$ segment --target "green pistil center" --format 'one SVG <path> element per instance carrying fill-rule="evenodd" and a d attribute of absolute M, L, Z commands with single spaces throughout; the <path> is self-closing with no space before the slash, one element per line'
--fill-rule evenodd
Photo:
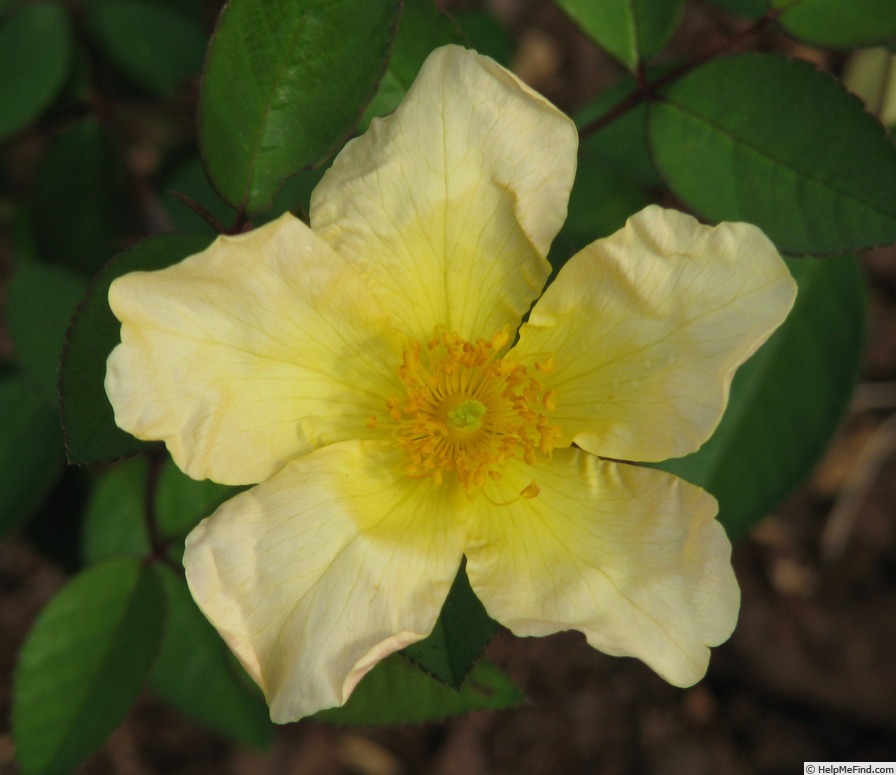
<path fill-rule="evenodd" d="M 481 425 L 481 420 L 488 408 L 481 402 L 475 399 L 470 399 L 465 401 L 448 411 L 447 416 L 449 421 L 454 428 L 468 431 L 478 429 Z"/>

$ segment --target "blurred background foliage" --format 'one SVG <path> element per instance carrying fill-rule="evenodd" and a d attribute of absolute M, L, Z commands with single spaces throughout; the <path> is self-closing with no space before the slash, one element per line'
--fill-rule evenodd
<path fill-rule="evenodd" d="M 554 26 L 579 47 L 539 87 L 575 118 L 582 131 L 579 169 L 566 224 L 550 255 L 557 269 L 580 247 L 619 228 L 628 216 L 651 201 L 682 207 L 709 221 L 748 220 L 761 226 L 786 256 L 801 290 L 791 318 L 737 375 L 720 430 L 700 452 L 662 466 L 705 487 L 720 500 L 720 517 L 734 540 L 744 536 L 812 469 L 845 412 L 861 363 L 867 315 L 866 286 L 854 251 L 896 242 L 896 150 L 887 129 L 896 114 L 891 43 L 896 36 L 896 5 L 888 0 L 694 0 L 564 0 L 522 3 L 450 3 L 447 10 L 429 0 L 233 0 L 225 7 L 212 0 L 1 0 L 0 5 L 0 251 L 4 320 L 0 333 L 0 534 L 20 537 L 72 577 L 38 617 L 22 649 L 11 707 L 17 758 L 25 774 L 67 772 L 104 743 L 144 687 L 180 712 L 241 744 L 265 747 L 273 735 L 260 696 L 190 599 L 179 565 L 184 536 L 234 489 L 186 478 L 155 445 L 136 441 L 116 428 L 102 388 L 105 360 L 119 334 L 105 297 L 111 279 L 129 270 L 163 267 L 205 247 L 218 231 L 237 232 L 290 211 L 307 219 L 311 191 L 342 143 L 397 106 L 429 51 L 448 42 L 468 45 L 537 80 L 542 44 Z M 519 704 L 524 695 L 501 671 L 479 658 L 495 629 L 460 572 L 434 635 L 371 672 L 346 709 L 321 713 L 321 720 L 346 724 L 406 723 Z M 709 23 L 700 36 L 680 37 L 694 14 Z M 518 20 L 547 18 L 542 28 Z"/>

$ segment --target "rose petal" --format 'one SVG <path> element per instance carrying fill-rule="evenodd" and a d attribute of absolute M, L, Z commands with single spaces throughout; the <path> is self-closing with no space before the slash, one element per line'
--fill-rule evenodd
<path fill-rule="evenodd" d="M 119 426 L 141 439 L 164 440 L 179 468 L 195 478 L 208 478 L 231 485 L 264 481 L 295 456 L 336 440 L 369 437 L 368 417 L 385 411 L 385 397 L 397 392 L 395 369 L 401 349 L 355 273 L 298 219 L 286 214 L 276 221 L 239 237 L 220 237 L 205 251 L 162 271 L 129 273 L 113 282 L 109 296 L 112 310 L 122 322 L 122 341 L 109 358 L 105 385 Z"/>
<path fill-rule="evenodd" d="M 194 598 L 265 693 L 274 722 L 283 723 L 344 702 L 365 673 L 387 655 L 426 636 L 434 625 L 459 567 L 463 543 L 463 524 L 452 513 L 450 497 L 434 497 L 432 480 L 411 480 L 402 473 L 397 449 L 383 442 L 346 442 L 328 446 L 289 464 L 274 478 L 228 501 L 189 535 L 184 560 L 189 585 Z"/>
<path fill-rule="evenodd" d="M 694 452 L 711 436 L 724 411 L 733 374 L 785 318 L 795 299 L 796 285 L 771 242 L 754 225 L 727 222 L 710 229 L 684 213 L 651 206 L 632 217 L 620 231 L 585 248 L 568 262 L 535 306 L 512 354 L 517 358 L 554 356 L 554 369 L 543 381 L 553 391 L 556 410 L 550 416 L 564 431 L 562 439 L 603 457 L 639 461 L 658 461 Z"/>
<path fill-rule="evenodd" d="M 513 461 L 489 499 L 474 500 L 467 549 L 467 573 L 472 586 L 490 615 L 518 635 L 545 635 L 567 629 L 581 630 L 591 645 L 607 654 L 637 656 L 673 685 L 689 686 L 705 674 L 711 646 L 723 642 L 733 630 L 739 605 L 739 591 L 730 563 L 730 545 L 721 526 L 714 520 L 716 501 L 704 491 L 664 472 L 601 460 L 574 448 L 555 451 L 551 460 L 534 468 Z M 536 497 L 516 497 L 534 479 L 540 491 Z"/>
<path fill-rule="evenodd" d="M 544 256 L 563 222 L 575 170 L 577 137 L 573 123 L 545 100 L 491 60 L 453 45 L 432 52 L 399 108 L 389 118 L 373 121 L 367 134 L 347 144 L 315 190 L 311 208 L 312 227 L 340 253 L 355 262 L 404 333 L 422 342 L 439 326 L 469 339 L 489 337 L 508 324 L 515 328 L 548 277 L 549 266 Z"/>

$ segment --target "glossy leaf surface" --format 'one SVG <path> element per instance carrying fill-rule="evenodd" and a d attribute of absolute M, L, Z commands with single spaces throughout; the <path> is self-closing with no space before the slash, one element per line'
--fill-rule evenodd
<path fill-rule="evenodd" d="M 373 117 L 386 115 L 394 110 L 403 98 L 416 76 L 425 59 L 432 50 L 442 45 L 461 42 L 457 27 L 429 0 L 405 0 L 388 67 L 379 84 L 376 95 L 367 107 L 359 128 L 364 130 Z"/>
<path fill-rule="evenodd" d="M 683 0 L 600 0 L 557 0 L 557 4 L 577 23 L 585 34 L 628 68 L 632 70 L 662 49 L 674 32 L 681 18 Z"/>
<path fill-rule="evenodd" d="M 404 653 L 424 670 L 436 678 L 454 688 L 459 689 L 494 633 L 496 625 L 487 615 L 483 606 L 471 589 L 463 566 L 459 571 L 433 631 L 427 638 L 404 649 Z"/>
<path fill-rule="evenodd" d="M 93 490 L 87 504 L 82 531 L 81 555 L 85 564 L 93 564 L 124 555 L 129 555 L 142 558 L 148 556 L 150 549 L 145 513 L 148 460 L 143 456 L 112 465 L 104 474 Z"/>
<path fill-rule="evenodd" d="M 224 201 L 253 213 L 268 206 L 284 180 L 301 169 L 322 162 L 355 125 L 386 67 L 399 5 L 395 0 L 231 0 L 222 13 L 209 51 L 199 110 L 200 145 L 208 176 Z"/>
<path fill-rule="evenodd" d="M 122 558 L 92 567 L 77 576 L 55 596 L 39 616 L 22 650 L 16 676 L 16 692 L 13 710 L 13 728 L 18 758 L 24 775 L 50 775 L 66 773 L 95 750 L 118 725 L 138 694 L 161 640 L 164 612 L 163 591 L 153 571 L 134 558 Z"/>
<path fill-rule="evenodd" d="M 771 0 L 771 7 L 784 10 L 776 21 L 787 33 L 814 46 L 846 49 L 890 42 L 896 37 L 896 4 L 890 0 Z"/>
<path fill-rule="evenodd" d="M 794 253 L 834 253 L 896 241 L 896 148 L 885 134 L 882 126 L 864 111 L 861 103 L 832 78 L 805 62 L 776 55 L 744 54 L 716 60 L 696 69 L 671 86 L 662 100 L 648 105 L 648 137 L 656 166 L 674 193 L 692 209 L 709 220 L 749 221 L 761 227 L 780 249 Z"/>

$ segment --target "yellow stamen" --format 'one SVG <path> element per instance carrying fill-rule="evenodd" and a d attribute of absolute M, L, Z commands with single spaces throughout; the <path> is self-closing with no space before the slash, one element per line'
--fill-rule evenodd
<path fill-rule="evenodd" d="M 537 497 L 540 493 L 540 488 L 534 480 L 522 490 L 520 494 L 523 498 L 529 499 Z"/>
<path fill-rule="evenodd" d="M 554 366 L 554 360 L 553 356 L 549 356 L 548 358 L 543 361 L 537 361 L 534 365 L 536 369 L 540 372 L 547 374 L 553 370 Z"/>
<path fill-rule="evenodd" d="M 386 408 L 395 423 L 393 436 L 408 452 L 407 474 L 419 478 L 429 477 L 441 485 L 449 472 L 469 492 L 490 480 L 500 480 L 503 466 L 514 457 L 533 465 L 539 455 L 548 456 L 560 434 L 560 428 L 548 420 L 544 413 L 556 409 L 554 392 L 544 389 L 534 372 L 547 371 L 538 364 L 533 368 L 498 355 L 510 339 L 508 331 L 501 331 L 490 339 L 464 340 L 455 333 L 439 332 L 424 344 L 416 342 L 405 348 L 398 375 L 405 388 L 405 396 L 386 401 Z M 539 490 L 534 481 L 519 494 L 525 498 L 537 497 Z"/>

